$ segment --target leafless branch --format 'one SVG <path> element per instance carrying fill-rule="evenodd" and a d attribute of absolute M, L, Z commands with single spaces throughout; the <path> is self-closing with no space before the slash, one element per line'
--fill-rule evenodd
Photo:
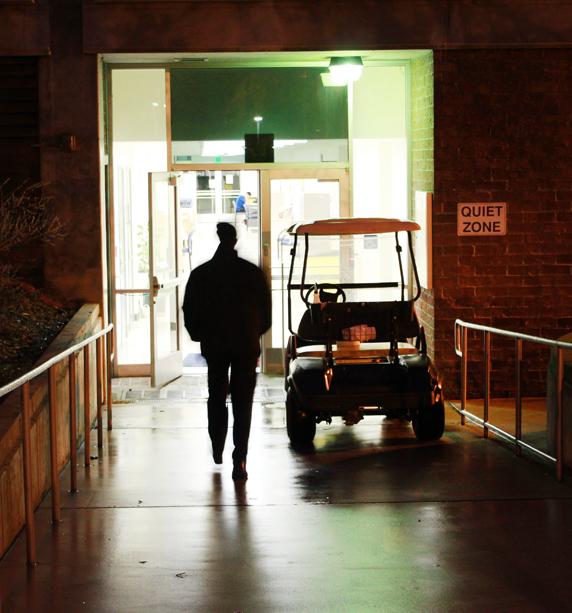
<path fill-rule="evenodd" d="M 42 184 L 25 182 L 14 188 L 8 189 L 6 181 L 0 185 L 0 252 L 6 252 L 18 245 L 38 240 L 50 244 L 64 237 L 63 226 L 59 218 L 50 211 L 51 200 L 42 194 Z"/>

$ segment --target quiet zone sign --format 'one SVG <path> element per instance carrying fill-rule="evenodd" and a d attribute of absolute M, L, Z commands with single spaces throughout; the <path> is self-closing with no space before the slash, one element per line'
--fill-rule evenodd
<path fill-rule="evenodd" d="M 506 203 L 458 203 L 457 220 L 457 236 L 481 236 L 506 235 Z"/>

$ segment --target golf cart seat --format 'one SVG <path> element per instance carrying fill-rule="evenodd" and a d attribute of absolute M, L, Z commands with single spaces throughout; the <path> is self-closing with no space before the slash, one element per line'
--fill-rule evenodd
<path fill-rule="evenodd" d="M 419 337 L 420 327 L 414 308 L 414 302 L 410 301 L 328 303 L 313 305 L 305 311 L 300 321 L 297 333 L 298 346 L 326 343 L 328 335 L 331 342 L 346 340 L 357 340 L 369 342 L 386 342 L 395 341 L 404 342 L 408 339 Z M 364 332 L 360 336 L 360 327 Z"/>

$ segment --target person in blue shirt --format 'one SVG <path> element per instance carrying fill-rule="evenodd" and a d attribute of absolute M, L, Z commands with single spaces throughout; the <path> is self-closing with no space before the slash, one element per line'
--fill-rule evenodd
<path fill-rule="evenodd" d="M 238 213 L 245 213 L 246 211 L 245 205 L 246 203 L 246 199 L 245 195 L 241 194 L 240 194 L 236 200 L 235 203 L 235 212 Z"/>

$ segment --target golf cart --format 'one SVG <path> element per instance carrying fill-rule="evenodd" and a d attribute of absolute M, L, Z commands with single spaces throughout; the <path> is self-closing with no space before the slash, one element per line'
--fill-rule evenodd
<path fill-rule="evenodd" d="M 439 439 L 444 432 L 444 409 L 443 394 L 428 356 L 424 330 L 419 324 L 414 307 L 421 291 L 412 245 L 412 232 L 421 229 L 416 222 L 379 218 L 354 218 L 350 219 L 329 219 L 293 225 L 287 230 L 292 240 L 289 275 L 286 289 L 289 337 L 285 351 L 286 422 L 288 435 L 294 447 L 306 446 L 313 441 L 317 422 L 331 422 L 333 416 L 341 416 L 347 425 L 355 424 L 368 414 L 411 420 L 417 440 L 423 441 Z M 358 267 L 362 277 L 384 272 L 392 267 L 380 245 L 383 238 L 398 257 L 392 256 L 400 281 L 356 281 Z M 400 234 L 407 236 L 411 277 L 415 280 L 415 294 L 408 297 L 406 278 L 408 274 L 399 239 Z M 295 297 L 301 316 L 295 332 L 292 325 Z M 310 245 L 321 240 L 323 246 L 316 256 L 312 255 Z"/>

